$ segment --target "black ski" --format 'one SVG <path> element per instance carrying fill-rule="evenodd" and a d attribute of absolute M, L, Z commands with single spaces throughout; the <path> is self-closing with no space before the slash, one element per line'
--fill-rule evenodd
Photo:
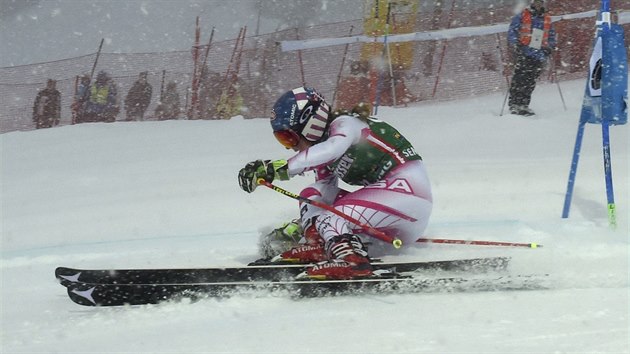
<path fill-rule="evenodd" d="M 221 282 L 181 284 L 98 284 L 72 283 L 66 289 L 72 301 L 78 304 L 88 306 L 113 306 L 157 304 L 166 301 L 175 301 L 185 299 L 192 301 L 207 298 L 223 298 L 236 295 L 245 296 L 263 296 L 271 293 L 293 297 L 312 297 L 346 295 L 393 294 L 427 292 L 495 291 L 504 290 L 521 290 L 544 289 L 544 276 L 505 276 L 439 277 L 415 277 L 395 275 L 388 277 L 379 277 L 349 280 L 310 280 Z"/>
<path fill-rule="evenodd" d="M 68 286 L 73 283 L 100 284 L 170 284 L 213 283 L 243 281 L 276 281 L 292 279 L 311 265 L 253 265 L 243 267 L 172 269 L 135 269 L 91 270 L 58 267 L 55 271 L 55 276 L 63 286 Z M 453 271 L 482 272 L 492 270 L 504 270 L 507 266 L 510 258 L 504 257 L 482 258 L 439 261 L 405 262 L 384 262 L 372 264 L 375 270 L 384 269 L 393 270 L 397 272 L 423 271 Z"/>

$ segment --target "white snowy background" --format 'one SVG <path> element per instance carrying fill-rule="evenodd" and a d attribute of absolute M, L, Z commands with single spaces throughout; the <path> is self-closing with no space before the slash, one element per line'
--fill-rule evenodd
<path fill-rule="evenodd" d="M 298 24 L 305 26 L 356 19 L 362 16 L 363 0 L 0 0 L 0 67 L 51 61 L 95 53 L 102 38 L 106 39 L 103 52 L 110 53 L 189 51 L 194 41 L 196 16 L 200 19 L 200 28 L 204 38 L 215 28 L 215 41 L 227 40 L 236 38 L 241 27 L 246 26 L 248 35 L 262 34 L 293 27 Z"/>
<path fill-rule="evenodd" d="M 503 93 L 444 103 L 418 103 L 405 108 L 380 108 L 378 116 L 399 128 L 415 145 L 427 165 L 434 189 L 435 209 L 425 236 L 474 240 L 537 242 L 545 246 L 538 249 L 450 245 L 430 245 L 388 259 L 427 260 L 503 255 L 512 257 L 510 273 L 549 273 L 551 289 L 535 291 L 380 295 L 297 299 L 266 293 L 248 294 L 228 299 L 116 308 L 87 308 L 72 303 L 54 277 L 54 267 L 123 268 L 237 266 L 256 259 L 258 233 L 297 216 L 296 202 L 264 187 L 249 195 L 239 189 L 235 175 L 246 162 L 259 158 L 277 159 L 291 156 L 272 137 L 268 120 L 183 121 L 95 123 L 0 135 L 1 153 L 1 353 L 391 353 L 629 353 L 628 126 L 611 127 L 612 165 L 619 226 L 615 231 L 608 227 L 600 126 L 586 126 L 570 218 L 560 219 L 584 86 L 581 80 L 560 84 L 569 109 L 564 111 L 556 85 L 540 85 L 534 93 L 532 107 L 538 113 L 535 117 L 499 116 Z M 295 193 L 312 181 L 311 175 L 278 184 Z"/>
<path fill-rule="evenodd" d="M 628 126 L 611 127 L 612 163 L 619 226 L 614 231 L 608 228 L 600 127 L 592 124 L 586 127 L 570 219 L 560 219 L 583 91 L 583 81 L 561 83 L 568 110 L 563 109 L 556 85 L 541 85 L 535 90 L 532 107 L 539 114 L 533 118 L 499 116 L 503 94 L 442 103 L 419 103 L 406 108 L 379 108 L 379 117 L 396 125 L 414 144 L 426 162 L 434 188 L 435 209 L 425 237 L 543 243 L 544 247 L 535 250 L 496 247 L 437 245 L 406 251 L 390 260 L 436 260 L 501 255 L 512 257 L 510 273 L 548 273 L 552 289 L 537 291 L 352 296 L 295 300 L 275 294 L 245 294 L 229 299 L 123 308 L 87 308 L 73 304 L 53 276 L 55 266 L 95 268 L 238 266 L 257 258 L 258 234 L 298 215 L 294 201 L 264 188 L 249 195 L 239 190 L 235 174 L 246 162 L 259 158 L 282 158 L 291 156 L 274 141 L 267 120 L 132 122 L 81 125 L 0 135 L 1 311 L 0 353 L 213 353 L 222 352 L 313 353 L 584 353 L 630 353 L 628 187 Z M 200 15 L 204 34 L 216 25 L 218 38 L 234 38 L 240 27 L 257 28 L 256 0 L 232 1 L 227 8 L 219 1 L 0 0 L 0 66 L 19 65 L 93 53 L 102 37 L 106 39 L 107 52 L 189 50 L 194 30 L 194 17 Z M 343 20 L 360 1 L 321 1 L 327 21 Z M 309 176 L 278 184 L 296 193 L 313 179 Z M 279 28 L 277 21 L 261 18 L 261 34 Z"/>

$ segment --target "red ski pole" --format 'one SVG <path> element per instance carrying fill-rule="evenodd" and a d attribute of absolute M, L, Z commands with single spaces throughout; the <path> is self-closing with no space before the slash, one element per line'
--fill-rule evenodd
<path fill-rule="evenodd" d="M 443 239 L 436 239 L 420 238 L 415 242 L 426 243 L 431 243 L 454 244 L 476 245 L 491 246 L 518 247 L 535 248 L 540 248 L 544 246 L 536 243 L 515 243 L 511 242 L 489 241 L 467 240 Z"/>
<path fill-rule="evenodd" d="M 402 245 L 402 241 L 398 238 L 394 238 L 375 228 L 366 224 L 364 224 L 359 221 L 327 204 L 300 196 L 277 186 L 259 177 L 257 184 L 265 186 L 284 195 L 302 202 L 327 210 L 351 222 L 367 232 L 372 236 L 383 241 L 390 243 L 398 250 Z"/>

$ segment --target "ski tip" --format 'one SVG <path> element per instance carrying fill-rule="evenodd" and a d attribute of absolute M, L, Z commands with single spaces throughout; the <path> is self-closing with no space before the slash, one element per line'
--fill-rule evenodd
<path fill-rule="evenodd" d="M 96 287 L 97 286 L 91 286 L 87 288 L 81 285 L 75 284 L 68 287 L 67 290 L 68 295 L 72 301 L 80 305 L 89 306 L 98 306 L 97 302 L 92 295 Z"/>
<path fill-rule="evenodd" d="M 72 272 L 73 270 L 73 269 L 65 267 L 59 266 L 60 267 L 56 267 L 55 272 L 55 276 L 58 277 L 63 274 L 67 274 Z"/>
<path fill-rule="evenodd" d="M 57 267 L 55 271 L 55 278 L 62 286 L 67 287 L 73 283 L 79 282 L 79 276 L 81 275 L 81 271 L 70 268 L 62 267 Z"/>

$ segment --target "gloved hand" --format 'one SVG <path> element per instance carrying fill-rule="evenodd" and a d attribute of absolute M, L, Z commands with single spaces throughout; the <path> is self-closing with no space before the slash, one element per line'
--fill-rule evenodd
<path fill-rule="evenodd" d="M 283 180 L 289 180 L 288 169 L 288 162 L 285 160 L 277 160 L 273 161 L 267 160 L 257 160 L 248 163 L 246 166 L 239 171 L 238 178 L 240 188 L 249 193 L 253 192 L 256 188 L 258 184 L 257 180 L 261 178 L 268 182 L 272 182 L 276 179 Z"/>
<path fill-rule="evenodd" d="M 552 52 L 552 48 L 548 47 L 543 47 L 542 50 L 544 53 L 546 57 L 549 57 L 550 56 Z"/>

